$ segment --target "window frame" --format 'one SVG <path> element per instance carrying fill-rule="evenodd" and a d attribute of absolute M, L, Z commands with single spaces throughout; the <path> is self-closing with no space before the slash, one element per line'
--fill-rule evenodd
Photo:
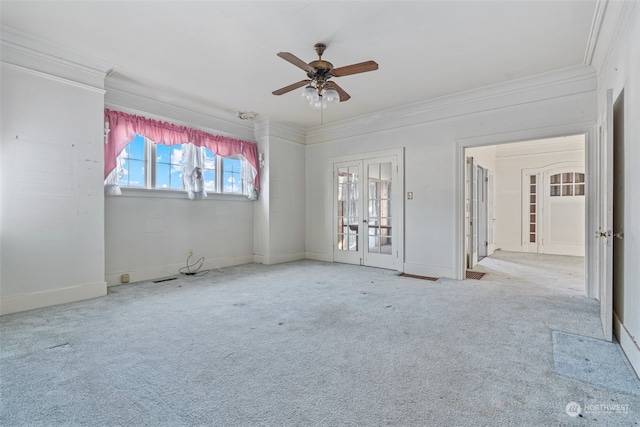
<path fill-rule="evenodd" d="M 226 157 L 215 154 L 210 148 L 203 146 L 196 146 L 200 150 L 208 150 L 214 155 L 215 161 L 215 169 L 205 169 L 208 170 L 213 170 L 215 174 L 215 190 L 207 190 L 208 198 L 236 200 L 240 198 L 248 200 L 248 185 L 244 177 L 243 162 L 240 156 L 232 156 Z M 137 134 L 143 138 L 144 144 L 143 152 L 145 157 L 143 163 L 145 168 L 144 175 L 144 186 L 129 186 L 118 183 L 123 195 L 142 197 L 182 198 L 184 191 L 184 183 L 180 189 L 163 187 L 157 187 L 157 146 L 162 144 L 157 144 L 152 140 L 143 135 Z M 231 159 L 240 161 L 240 169 L 239 176 L 241 183 L 241 193 L 228 192 L 224 192 L 224 159 Z M 170 147 L 184 146 L 184 144 L 164 145 Z M 126 149 L 133 140 L 124 148 Z"/>
<path fill-rule="evenodd" d="M 574 170 L 568 170 L 563 172 L 559 172 L 549 176 L 549 181 L 548 186 L 549 196 L 554 198 L 583 197 L 585 196 L 585 176 L 584 172 L 578 172 Z M 578 175 L 581 175 L 581 181 L 578 181 Z M 558 181 L 553 180 L 558 176 Z M 570 195 L 569 193 L 568 189 L 570 190 Z"/>

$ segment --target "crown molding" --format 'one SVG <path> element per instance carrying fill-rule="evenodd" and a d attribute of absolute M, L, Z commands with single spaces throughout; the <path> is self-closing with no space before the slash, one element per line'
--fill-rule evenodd
<path fill-rule="evenodd" d="M 43 72 L 30 68 L 18 65 L 1 60 L 0 63 L 5 68 L 17 70 L 23 73 L 29 74 L 48 80 L 53 81 L 78 88 L 92 92 L 94 92 L 102 96 L 106 93 L 106 90 L 101 88 L 86 84 L 73 80 L 62 77 L 60 77 Z"/>
<path fill-rule="evenodd" d="M 322 143 L 359 135 L 389 130 L 431 122 L 459 117 L 476 113 L 527 104 L 543 100 L 597 91 L 597 76 L 593 66 L 581 64 L 529 77 L 424 101 L 328 125 L 312 128 L 307 131 L 307 145 Z"/>
<path fill-rule="evenodd" d="M 609 0 L 597 0 L 596 5 L 588 39 L 587 44 L 584 61 L 584 64 L 592 65 L 593 57 L 598 43 L 608 3 Z"/>
<path fill-rule="evenodd" d="M 303 128 L 287 124 L 271 122 L 268 117 L 259 117 L 253 121 L 254 127 L 254 134 L 256 139 L 265 138 L 276 138 L 288 143 L 299 145 L 305 145 L 306 137 L 305 131 Z"/>
<path fill-rule="evenodd" d="M 73 80 L 77 80 L 89 85 L 103 88 L 105 76 L 118 67 L 114 64 L 69 50 L 61 46 L 56 45 L 47 40 L 30 35 L 7 26 L 1 25 L 0 30 L 0 43 L 2 54 L 2 60 L 7 63 Z"/>
<path fill-rule="evenodd" d="M 638 6 L 638 0 L 626 1 L 599 0 L 594 15 L 594 19 L 589 37 L 587 51 L 585 55 L 585 63 L 594 66 L 599 76 L 603 74 L 603 71 L 607 69 L 609 64 L 616 54 L 630 19 L 634 11 Z"/>

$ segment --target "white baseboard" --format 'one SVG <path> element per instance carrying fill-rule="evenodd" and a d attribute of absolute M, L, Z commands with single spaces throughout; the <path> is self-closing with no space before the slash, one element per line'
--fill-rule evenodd
<path fill-rule="evenodd" d="M 269 264 L 277 264 L 295 261 L 301 260 L 305 259 L 305 252 L 297 252 L 299 253 L 281 254 L 283 255 L 271 256 L 269 258 Z"/>
<path fill-rule="evenodd" d="M 122 284 L 121 279 L 122 274 L 129 274 L 129 283 L 159 279 L 170 276 L 176 276 L 180 274 L 180 269 L 186 267 L 185 263 L 174 264 L 159 266 L 154 266 L 136 270 L 111 273 L 105 275 L 107 286 L 113 286 Z M 255 262 L 253 254 L 245 256 L 211 259 L 206 258 L 200 270 L 213 270 L 220 268 L 251 263 Z M 192 259 L 190 263 L 196 262 L 198 258 Z"/>
<path fill-rule="evenodd" d="M 261 264 L 270 265 L 283 263 L 301 260 L 306 259 L 306 253 L 302 252 L 297 253 L 285 254 L 276 256 L 258 255 L 254 255 L 253 262 Z"/>
<path fill-rule="evenodd" d="M 306 252 L 305 255 L 305 259 L 320 261 L 327 262 L 333 262 L 333 258 L 332 258 L 331 254 L 326 253 L 310 252 Z"/>
<path fill-rule="evenodd" d="M 640 378 L 640 345 L 634 338 L 620 321 L 615 312 L 613 316 L 614 328 L 614 332 L 629 362 L 635 371 L 636 375 Z"/>
<path fill-rule="evenodd" d="M 54 289 L 43 291 L 0 297 L 0 315 L 2 315 L 24 311 L 50 306 L 79 301 L 104 296 L 107 294 L 107 282 L 96 282 L 63 288 Z"/>

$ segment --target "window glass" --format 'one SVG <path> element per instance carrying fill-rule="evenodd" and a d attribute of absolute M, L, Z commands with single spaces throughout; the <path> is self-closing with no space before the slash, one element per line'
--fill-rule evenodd
<path fill-rule="evenodd" d="M 205 161 L 203 171 L 204 185 L 207 192 L 217 192 L 216 183 L 216 158 L 213 152 L 209 148 L 201 147 L 204 151 L 204 155 Z"/>
<path fill-rule="evenodd" d="M 552 175 L 550 178 L 550 196 L 555 197 L 561 197 L 584 196 L 584 173 L 572 172 L 564 172 L 564 173 Z"/>
<path fill-rule="evenodd" d="M 183 145 L 171 145 L 156 144 L 151 140 L 140 135 L 139 134 L 129 143 L 118 157 L 118 161 L 122 168 L 122 172 L 117 184 L 122 187 L 133 187 L 151 189 L 166 189 L 183 190 L 182 168 L 183 158 Z M 243 171 L 244 163 L 240 157 L 226 157 L 216 156 L 209 148 L 199 147 L 204 163 L 202 168 L 205 190 L 209 193 L 223 192 L 229 194 L 246 194 L 246 184 L 243 180 Z"/>
<path fill-rule="evenodd" d="M 223 192 L 226 193 L 243 194 L 242 172 L 241 168 L 243 163 L 240 160 L 232 158 L 223 158 Z"/>
<path fill-rule="evenodd" d="M 156 144 L 156 163 L 155 188 L 183 189 L 182 174 L 182 145 L 177 145 L 169 146 L 160 144 Z"/>
<path fill-rule="evenodd" d="M 146 164 L 145 153 L 145 138 L 137 134 L 136 137 L 127 145 L 118 158 L 119 161 L 122 167 L 122 175 L 118 181 L 118 185 L 128 187 L 145 187 L 146 185 L 145 179 L 146 173 L 145 168 Z"/>

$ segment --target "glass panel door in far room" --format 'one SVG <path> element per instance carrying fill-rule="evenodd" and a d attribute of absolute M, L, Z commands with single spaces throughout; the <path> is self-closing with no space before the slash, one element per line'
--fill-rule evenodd
<path fill-rule="evenodd" d="M 334 250 L 334 261 L 355 264 L 362 264 L 361 250 L 362 244 L 362 229 L 361 225 L 362 219 L 361 211 L 363 202 L 360 197 L 361 191 L 361 176 L 362 164 L 360 161 L 344 162 L 334 164 L 334 221 L 335 229 L 333 242 Z"/>

